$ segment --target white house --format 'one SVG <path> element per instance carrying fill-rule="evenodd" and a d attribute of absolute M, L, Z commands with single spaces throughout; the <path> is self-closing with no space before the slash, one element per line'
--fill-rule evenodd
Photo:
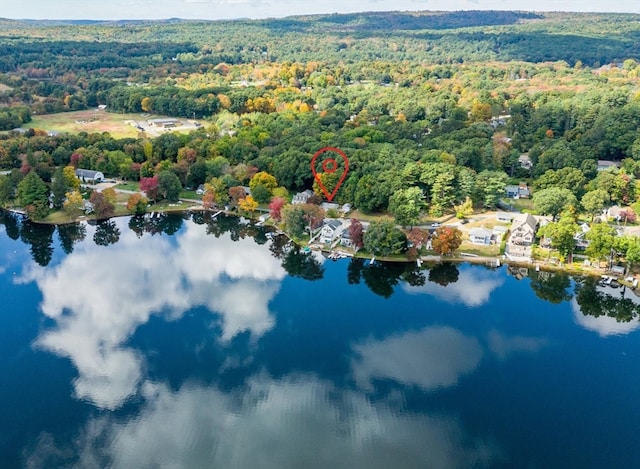
<path fill-rule="evenodd" d="M 474 244 L 481 245 L 487 245 L 491 244 L 492 232 L 487 229 L 483 228 L 472 228 L 469 233 L 469 237 L 470 241 Z"/>
<path fill-rule="evenodd" d="M 530 214 L 520 214 L 514 219 L 511 230 L 511 235 L 509 240 L 508 249 L 508 254 L 514 257 L 530 258 L 538 224 L 537 220 Z"/>
<path fill-rule="evenodd" d="M 342 224 L 339 220 L 331 219 L 333 220 L 326 221 L 321 230 L 319 238 L 319 241 L 324 244 L 329 244 L 333 242 L 341 233 Z"/>
<path fill-rule="evenodd" d="M 350 248 L 355 248 L 354 244 L 352 240 L 348 229 L 344 229 L 346 230 L 343 230 L 340 238 L 340 244 L 345 247 Z"/>
<path fill-rule="evenodd" d="M 102 182 L 105 178 L 103 173 L 99 171 L 90 170 L 86 169 L 76 169 L 75 172 L 76 176 L 80 179 L 81 182 L 96 183 Z"/>
<path fill-rule="evenodd" d="M 196 190 L 196 194 L 199 195 L 203 195 L 205 192 L 205 188 L 204 184 L 200 184 Z"/>
<path fill-rule="evenodd" d="M 291 203 L 295 205 L 296 204 L 305 204 L 307 203 L 309 198 L 314 195 L 313 191 L 312 191 L 308 189 L 306 190 L 298 193 L 293 196 L 292 201 Z"/>
<path fill-rule="evenodd" d="M 518 215 L 516 213 L 504 212 L 497 212 L 496 217 L 497 221 L 505 223 L 511 223 L 516 215 Z"/>

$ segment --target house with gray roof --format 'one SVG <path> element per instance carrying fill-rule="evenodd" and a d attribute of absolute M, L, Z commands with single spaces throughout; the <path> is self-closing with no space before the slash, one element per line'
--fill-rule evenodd
<path fill-rule="evenodd" d="M 304 204 L 308 203 L 308 199 L 314 194 L 312 190 L 307 189 L 307 190 L 298 193 L 293 196 L 292 201 L 291 203 L 295 205 L 296 204 Z"/>
<path fill-rule="evenodd" d="M 510 257 L 530 259 L 533 245 L 535 240 L 538 222 L 534 216 L 530 214 L 521 214 L 514 218 L 511 230 L 511 235 L 508 243 L 507 250 Z"/>
<path fill-rule="evenodd" d="M 320 231 L 319 241 L 324 244 L 329 244 L 338 238 L 342 231 L 342 221 L 335 219 L 327 220 Z"/>
<path fill-rule="evenodd" d="M 76 169 L 75 172 L 76 176 L 80 179 L 81 182 L 86 183 L 98 183 L 103 181 L 105 177 L 103 173 L 99 171 L 97 171 L 86 169 Z"/>
<path fill-rule="evenodd" d="M 479 245 L 490 245 L 492 237 L 492 232 L 485 228 L 472 228 L 469 233 L 469 238 L 471 243 Z"/>

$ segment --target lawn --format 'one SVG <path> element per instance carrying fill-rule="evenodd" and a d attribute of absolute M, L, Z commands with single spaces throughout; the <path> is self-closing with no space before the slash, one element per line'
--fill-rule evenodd
<path fill-rule="evenodd" d="M 464 240 L 459 248 L 457 253 L 463 253 L 470 254 L 487 257 L 494 257 L 500 255 L 500 244 L 484 245 L 480 245 L 474 244 L 467 240 Z"/>
<path fill-rule="evenodd" d="M 202 199 L 202 196 L 197 194 L 195 190 L 182 190 L 179 195 L 180 199 L 185 199 L 198 200 Z"/>
<path fill-rule="evenodd" d="M 123 182 L 116 185 L 115 188 L 116 189 L 132 191 L 138 191 L 139 189 L 139 183 L 135 181 L 126 181 L 128 182 Z"/>
<path fill-rule="evenodd" d="M 23 125 L 27 128 L 36 128 L 48 131 L 75 133 L 85 132 L 90 133 L 97 133 L 108 132 L 115 138 L 137 137 L 139 132 L 135 127 L 124 122 L 128 120 L 141 120 L 140 114 L 123 114 L 111 113 L 104 111 L 97 111 L 93 110 L 88 110 L 42 115 L 34 115 L 30 123 Z"/>

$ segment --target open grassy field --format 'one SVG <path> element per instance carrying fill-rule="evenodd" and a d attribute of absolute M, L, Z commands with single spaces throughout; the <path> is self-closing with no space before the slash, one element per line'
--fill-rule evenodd
<path fill-rule="evenodd" d="M 36 128 L 51 131 L 73 133 L 85 132 L 90 133 L 97 133 L 108 132 L 115 138 L 135 138 L 145 131 L 148 136 L 157 136 L 165 132 L 187 132 L 198 129 L 201 124 L 192 120 L 182 119 L 176 119 L 182 123 L 174 128 L 166 129 L 148 124 L 148 119 L 164 119 L 168 116 L 113 113 L 102 110 L 98 111 L 92 109 L 87 110 L 32 116 L 32 121 L 23 127 L 28 128 Z M 144 131 L 137 128 L 135 124 L 139 125 Z"/>
<path fill-rule="evenodd" d="M 139 132 L 135 127 L 125 123 L 128 120 L 142 120 L 140 114 L 123 114 L 111 113 L 103 111 L 87 110 L 78 111 L 44 115 L 36 115 L 32 117 L 32 121 L 24 126 L 28 128 L 36 128 L 51 131 L 74 133 L 86 132 L 89 133 L 97 133 L 108 132 L 115 138 L 137 137 Z"/>

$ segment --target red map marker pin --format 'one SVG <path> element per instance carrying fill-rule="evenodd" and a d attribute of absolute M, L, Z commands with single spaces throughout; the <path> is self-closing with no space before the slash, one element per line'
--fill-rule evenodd
<path fill-rule="evenodd" d="M 341 185 L 344 181 L 347 175 L 349 167 L 348 159 L 345 153 L 340 149 L 333 147 L 325 147 L 315 153 L 311 161 L 311 167 L 314 177 L 328 201 L 332 201 Z M 335 152 L 342 158 L 343 164 L 343 171 L 337 183 L 331 192 L 325 187 L 316 168 L 316 162 L 319 156 L 326 152 Z M 339 164 L 336 158 L 330 157 L 324 160 L 323 160 L 321 165 L 324 173 L 333 173 L 337 171 L 339 167 Z"/>

